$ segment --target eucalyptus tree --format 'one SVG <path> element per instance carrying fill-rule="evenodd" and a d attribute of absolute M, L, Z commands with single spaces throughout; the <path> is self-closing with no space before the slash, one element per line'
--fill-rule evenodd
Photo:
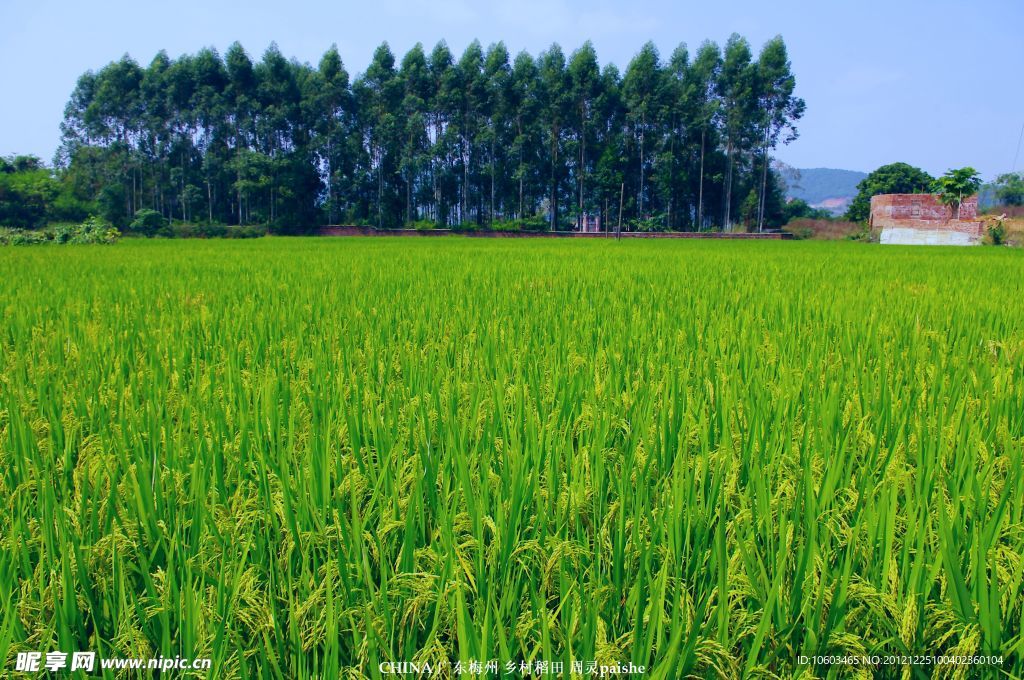
<path fill-rule="evenodd" d="M 547 138 L 546 148 L 549 171 L 548 200 L 549 226 L 550 230 L 557 230 L 558 224 L 560 186 L 565 174 L 565 165 L 561 157 L 561 150 L 566 122 L 571 116 L 572 101 L 569 95 L 570 89 L 564 54 L 560 46 L 553 43 L 550 48 L 541 54 L 538 61 L 540 104 L 540 116 L 544 126 Z"/>
<path fill-rule="evenodd" d="M 597 191 L 596 199 L 601 210 L 602 222 L 607 230 L 613 215 L 621 222 L 621 216 L 626 174 L 628 169 L 625 132 L 626 111 L 622 96 L 622 79 L 618 68 L 613 64 L 607 64 L 602 71 L 598 97 L 595 101 L 595 109 L 597 113 L 596 142 L 600 152 L 596 157 L 594 172 L 594 181 Z"/>
<path fill-rule="evenodd" d="M 56 166 L 71 192 L 120 226 L 128 225 L 140 207 L 150 207 L 177 221 L 260 222 L 279 228 L 310 228 L 324 221 L 367 220 L 383 227 L 428 217 L 444 225 L 547 214 L 548 227 L 558 229 L 565 213 L 578 216 L 597 210 L 604 220 L 645 219 L 663 212 L 669 229 L 706 224 L 709 201 L 721 201 L 723 222 L 728 227 L 738 202 L 759 226 L 770 218 L 771 151 L 793 139 L 805 104 L 795 96 L 792 71 L 781 37 L 767 43 L 755 64 L 745 39 L 732 36 L 723 55 L 713 43 L 704 43 L 693 59 L 682 45 L 663 64 L 653 43 L 644 44 L 623 75 L 612 65 L 600 66 L 592 45 L 586 42 L 567 59 L 557 44 L 534 57 L 522 52 L 511 62 L 504 43 L 484 49 L 474 40 L 456 61 L 443 41 L 427 55 L 419 44 L 404 56 L 400 69 L 386 43 L 377 48 L 366 71 L 351 82 L 336 47 L 329 48 L 316 67 L 285 58 L 273 43 L 255 64 L 237 42 L 222 57 L 212 48 L 174 58 L 160 52 L 145 69 L 127 56 L 79 79 L 66 108 Z"/>
<path fill-rule="evenodd" d="M 770 159 L 768 149 L 774 149 L 780 141 L 785 145 L 793 141 L 799 136 L 795 124 L 804 114 L 805 104 L 802 99 L 794 96 L 795 82 L 785 44 L 781 36 L 777 36 L 763 46 L 758 58 L 756 83 L 757 97 L 757 108 L 761 118 L 762 136 L 762 163 L 757 222 L 759 231 L 763 228 L 764 222 Z"/>
<path fill-rule="evenodd" d="M 600 95 L 601 75 L 596 53 L 591 43 L 588 41 L 571 56 L 568 67 L 568 74 L 571 87 L 572 111 L 571 125 L 576 145 L 575 183 L 578 191 L 577 224 L 589 207 L 586 203 L 586 183 L 589 172 L 588 143 L 593 147 L 594 126 L 593 119 L 596 102 Z"/>
<path fill-rule="evenodd" d="M 535 195 L 531 192 L 536 184 L 540 139 L 539 124 L 541 101 L 539 73 L 536 61 L 527 52 L 520 52 L 515 58 L 510 77 L 508 106 L 513 120 L 514 135 L 511 147 L 515 165 L 513 176 L 518 186 L 518 204 L 516 215 L 522 220 L 527 214 L 527 200 Z M 531 201 L 530 210 L 531 214 L 533 206 Z"/>
<path fill-rule="evenodd" d="M 449 225 L 451 218 L 451 208 L 457 203 L 452 192 L 453 179 L 452 172 L 452 161 L 453 135 L 449 128 L 458 108 L 458 79 L 452 54 L 445 42 L 441 41 L 433 48 L 428 63 L 428 73 L 432 94 L 429 104 L 429 134 L 431 146 L 431 177 L 433 200 L 433 216 L 435 221 L 443 225 Z"/>
<path fill-rule="evenodd" d="M 125 55 L 121 60 L 112 63 L 99 72 L 95 92 L 86 113 L 97 135 L 107 144 L 108 157 L 104 200 L 110 205 L 121 201 L 127 215 L 132 215 L 138 203 L 138 197 L 136 144 L 142 121 L 141 85 L 144 72 L 133 59 Z"/>
<path fill-rule="evenodd" d="M 685 44 L 680 44 L 673 52 L 664 70 L 663 85 L 664 104 L 661 127 L 663 140 L 656 164 L 654 177 L 665 206 L 665 228 L 674 229 L 680 221 L 679 214 L 688 212 L 686 184 L 681 181 L 685 173 L 688 156 L 684 151 L 693 114 L 691 110 L 693 103 L 688 91 L 689 54 Z"/>
<path fill-rule="evenodd" d="M 142 119 L 139 152 L 145 162 L 143 168 L 143 185 L 146 177 L 145 170 L 149 169 L 149 186 L 144 188 L 149 195 L 149 207 L 165 217 L 170 217 L 164 194 L 169 156 L 170 130 L 168 124 L 170 117 L 166 78 L 172 62 L 165 51 L 160 51 L 145 70 L 140 85 L 140 96 L 142 100 Z"/>
<path fill-rule="evenodd" d="M 638 175 L 639 179 L 636 218 L 645 219 L 644 206 L 646 188 L 645 183 L 650 157 L 647 153 L 648 138 L 657 134 L 661 117 L 664 112 L 664 100 L 665 90 L 664 75 L 657 47 L 651 42 L 647 42 L 628 65 L 623 81 L 622 90 L 627 112 L 627 117 L 638 151 Z"/>
<path fill-rule="evenodd" d="M 194 145 L 195 131 L 195 115 L 191 108 L 195 100 L 194 91 L 196 83 L 192 63 L 195 57 L 191 55 L 184 55 L 173 62 L 166 74 L 167 92 L 169 103 L 170 153 L 173 160 L 170 172 L 171 183 L 176 193 L 174 199 L 183 221 L 189 221 L 195 202 L 195 196 L 201 193 L 193 181 L 196 174 L 192 172 L 200 155 Z M 133 215 L 130 211 L 125 216 L 125 220 Z"/>
<path fill-rule="evenodd" d="M 756 114 L 756 100 L 754 93 L 757 66 L 753 63 L 749 43 L 737 34 L 733 34 L 729 39 L 725 48 L 722 66 L 719 72 L 718 90 L 722 99 L 723 130 L 726 146 L 725 152 L 727 165 L 724 180 L 723 201 L 723 225 L 728 231 L 732 226 L 733 184 L 737 153 L 741 153 L 749 144 L 753 131 L 754 118 Z"/>
<path fill-rule="evenodd" d="M 488 174 L 490 181 L 488 220 L 494 219 L 498 197 L 497 176 L 504 177 L 506 167 L 509 121 L 511 117 L 510 102 L 512 98 L 511 91 L 511 68 L 507 49 L 502 41 L 488 47 L 484 61 L 484 99 L 483 110 L 486 121 L 483 137 L 488 153 Z M 504 199 L 505 194 L 503 186 L 500 197 Z"/>
<path fill-rule="evenodd" d="M 458 92 L 458 113 L 456 118 L 460 144 L 460 165 L 462 172 L 462 179 L 460 197 L 460 222 L 468 223 L 471 215 L 470 196 L 473 185 L 478 178 L 475 170 L 479 160 L 476 145 L 479 140 L 482 128 L 483 108 L 486 92 L 486 82 L 483 70 L 484 55 L 480 43 L 474 39 L 465 49 L 456 66 L 459 87 Z M 477 202 L 476 219 L 480 224 L 481 218 L 479 207 L 480 197 L 479 186 L 474 198 Z"/>
<path fill-rule="evenodd" d="M 720 108 L 720 102 L 717 91 L 722 60 L 721 51 L 715 43 L 706 40 L 700 47 L 691 65 L 687 70 L 685 81 L 686 95 L 691 103 L 690 109 L 693 116 L 691 127 L 700 131 L 696 226 L 699 231 L 704 228 L 704 200 L 706 153 L 708 146 L 708 138 L 715 134 Z"/>
<path fill-rule="evenodd" d="M 334 224 L 339 213 L 339 205 L 348 205 L 341 197 L 353 179 L 351 169 L 353 157 L 346 142 L 352 117 L 352 105 L 348 74 L 336 47 L 332 45 L 320 60 L 317 70 L 309 74 L 303 94 L 305 112 L 315 136 L 313 146 L 322 175 L 327 194 L 325 205 L 328 223 Z"/>
<path fill-rule="evenodd" d="M 420 175 L 420 169 L 425 157 L 429 151 L 429 141 L 427 135 L 428 102 L 431 96 L 431 84 L 426 56 L 421 44 L 417 43 L 403 58 L 400 69 L 400 77 L 402 86 L 401 121 L 402 144 L 400 165 L 405 187 L 405 223 L 413 222 L 414 198 L 418 198 L 416 191 Z"/>
<path fill-rule="evenodd" d="M 297 116 L 300 97 L 300 90 L 291 66 L 281 53 L 276 44 L 272 43 L 254 69 L 256 80 L 256 95 L 259 108 L 255 123 L 257 149 L 267 156 L 269 172 L 266 201 L 267 220 L 273 224 L 279 216 L 278 205 L 283 195 L 291 197 L 293 188 L 282 183 L 288 153 L 293 149 L 292 129 L 291 124 Z"/>
<path fill-rule="evenodd" d="M 208 222 L 213 223 L 213 181 L 220 168 L 213 146 L 222 140 L 226 133 L 227 108 L 224 95 L 227 88 L 228 77 L 224 64 L 217 53 L 213 49 L 205 48 L 198 52 L 191 62 L 193 83 L 191 91 L 192 99 L 189 104 L 193 119 L 195 144 L 202 161 L 203 181 L 205 188 Z"/>
<path fill-rule="evenodd" d="M 256 78 L 253 63 L 247 52 L 239 43 L 235 41 L 229 48 L 225 56 L 225 65 L 227 73 L 227 85 L 225 97 L 229 105 L 227 123 L 231 132 L 232 156 L 230 167 L 234 174 L 234 180 L 231 185 L 235 195 L 235 208 L 238 224 L 245 224 L 250 214 L 248 210 L 249 180 L 242 175 L 248 175 L 246 159 L 251 151 L 251 147 L 255 139 L 256 91 Z"/>
<path fill-rule="evenodd" d="M 399 135 L 399 124 L 397 120 L 402 94 L 401 85 L 395 67 L 395 59 L 387 43 L 383 43 L 375 51 L 372 61 L 364 75 L 355 84 L 355 94 L 359 102 L 363 133 L 369 152 L 371 171 L 376 180 L 375 216 L 378 228 L 383 227 L 385 215 L 392 221 L 395 217 L 392 177 L 395 168 L 395 140 Z"/>

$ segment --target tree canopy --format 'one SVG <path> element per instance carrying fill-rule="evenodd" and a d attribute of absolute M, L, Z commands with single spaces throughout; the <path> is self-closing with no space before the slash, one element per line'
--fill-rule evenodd
<path fill-rule="evenodd" d="M 692 58 L 683 44 L 666 59 L 651 42 L 643 46 L 621 74 L 613 64 L 602 66 L 590 42 L 567 55 L 557 43 L 538 55 L 511 55 L 502 42 L 485 47 L 475 41 L 456 57 L 443 41 L 428 52 L 419 44 L 399 59 L 385 42 L 377 48 L 365 72 L 351 79 L 336 48 L 328 49 L 316 67 L 285 58 L 274 44 L 255 62 L 237 42 L 222 56 L 210 48 L 174 59 L 161 51 L 145 68 L 127 56 L 79 79 L 66 108 L 57 167 L 71 194 L 92 202 L 98 212 L 118 226 L 130 225 L 140 210 L 152 210 L 168 221 L 269 225 L 284 231 L 300 231 L 325 223 L 358 223 L 389 227 L 426 221 L 441 226 L 478 225 L 514 220 L 567 229 L 585 215 L 599 215 L 603 221 L 671 229 L 692 229 L 730 224 L 740 217 L 750 225 L 783 220 L 781 203 L 770 195 L 780 183 L 769 169 L 771 150 L 794 139 L 805 104 L 794 95 L 795 81 L 782 38 L 770 40 L 757 58 L 744 38 L 733 34 L 724 50 L 706 41 Z M 755 210 L 743 208 L 753 191 Z"/>
<path fill-rule="evenodd" d="M 27 155 L 0 158 L 0 226 L 27 228 L 38 228 L 51 221 L 68 220 L 80 220 L 88 214 L 88 203 L 77 199 L 42 162 L 38 157 Z"/>
<path fill-rule="evenodd" d="M 933 191 L 938 194 L 939 200 L 950 208 L 956 219 L 960 219 L 960 208 L 964 199 L 976 193 L 982 185 L 978 171 L 971 167 L 948 170 L 944 175 L 936 180 L 933 186 Z"/>
<path fill-rule="evenodd" d="M 871 173 L 857 185 L 858 193 L 849 206 L 846 217 L 848 220 L 861 222 L 868 219 L 870 212 L 870 200 L 872 196 L 883 194 L 900 194 L 927 193 L 932 190 L 935 179 L 923 170 L 902 162 L 898 162 L 880 167 Z"/>
<path fill-rule="evenodd" d="M 1024 173 L 1007 173 L 997 177 L 995 184 L 995 191 L 997 199 L 1004 205 L 1011 206 L 1020 206 L 1024 205 Z"/>

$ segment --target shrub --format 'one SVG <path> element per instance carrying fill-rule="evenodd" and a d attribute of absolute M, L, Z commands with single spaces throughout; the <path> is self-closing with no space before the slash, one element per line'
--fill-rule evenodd
<path fill-rule="evenodd" d="M 527 218 L 513 219 L 492 220 L 489 224 L 485 224 L 483 228 L 491 231 L 504 232 L 537 231 L 546 231 L 551 227 L 548 218 L 541 216 L 532 216 Z M 474 230 L 480 228 L 474 223 L 462 226 L 462 230 Z M 458 229 L 461 227 L 453 227 L 453 229 Z M 571 228 L 568 226 L 564 226 L 564 228 Z"/>
<path fill-rule="evenodd" d="M 49 231 L 26 230 L 20 229 L 0 228 L 0 245 L 29 245 L 46 243 L 67 244 L 110 244 L 116 242 L 120 236 L 120 232 L 103 219 L 96 217 L 90 217 L 80 224 L 61 223 L 51 226 Z"/>
<path fill-rule="evenodd" d="M 92 215 L 79 225 L 59 225 L 54 232 L 54 240 L 61 243 L 82 244 L 111 244 L 117 241 L 120 236 L 120 232 L 104 219 Z"/>
<path fill-rule="evenodd" d="M 237 225 L 224 227 L 224 238 L 244 239 L 255 238 L 259 238 L 267 235 L 267 231 L 264 227 L 256 225 Z"/>
<path fill-rule="evenodd" d="M 166 228 L 167 224 L 167 220 L 157 211 L 150 209 L 143 209 L 136 212 L 134 219 L 129 226 L 129 230 L 152 238 Z"/>
<path fill-rule="evenodd" d="M 201 237 L 206 238 L 224 238 L 227 234 L 227 226 L 220 224 L 202 224 L 198 226 L 198 230 Z"/>
<path fill-rule="evenodd" d="M 489 227 L 492 231 L 505 232 L 518 232 L 523 230 L 522 222 L 517 220 L 495 220 L 490 223 Z"/>
<path fill-rule="evenodd" d="M 443 228 L 434 221 L 426 219 L 418 220 L 410 222 L 408 227 L 420 231 L 426 231 L 439 228 Z"/>
<path fill-rule="evenodd" d="M 220 224 L 194 224 L 181 223 L 171 225 L 162 232 L 170 238 L 219 238 L 242 239 L 264 237 L 267 233 L 266 227 L 253 225 L 240 226 L 236 225 L 231 226 Z"/>
<path fill-rule="evenodd" d="M 1003 245 L 1006 243 L 1007 231 L 1003 221 L 1001 220 L 993 220 L 987 227 L 987 235 L 984 242 L 989 245 Z"/>
<path fill-rule="evenodd" d="M 46 243 L 50 241 L 49 235 L 41 231 L 7 227 L 0 227 L 0 245 L 30 245 Z"/>
<path fill-rule="evenodd" d="M 164 235 L 170 238 L 196 238 L 200 236 L 198 225 L 190 224 L 172 224 L 164 230 L 163 235 Z"/>

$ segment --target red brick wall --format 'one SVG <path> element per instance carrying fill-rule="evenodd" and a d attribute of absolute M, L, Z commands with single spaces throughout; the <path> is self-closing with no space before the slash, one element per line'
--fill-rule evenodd
<path fill-rule="evenodd" d="M 871 225 L 876 226 L 884 226 L 891 221 L 904 221 L 934 223 L 935 227 L 954 219 L 955 215 L 948 207 L 940 202 L 936 194 L 888 194 L 874 196 L 871 200 Z M 960 207 L 959 220 L 964 221 L 977 220 L 977 195 L 965 199 Z"/>

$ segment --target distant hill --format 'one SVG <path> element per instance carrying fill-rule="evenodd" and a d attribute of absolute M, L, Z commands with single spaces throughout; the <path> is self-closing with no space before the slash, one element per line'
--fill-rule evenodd
<path fill-rule="evenodd" d="M 858 183 L 867 176 L 867 173 L 848 170 L 822 168 L 800 169 L 783 168 L 781 172 L 787 186 L 786 191 L 787 198 L 801 198 L 812 206 L 828 209 L 837 214 L 843 212 L 856 195 Z"/>

